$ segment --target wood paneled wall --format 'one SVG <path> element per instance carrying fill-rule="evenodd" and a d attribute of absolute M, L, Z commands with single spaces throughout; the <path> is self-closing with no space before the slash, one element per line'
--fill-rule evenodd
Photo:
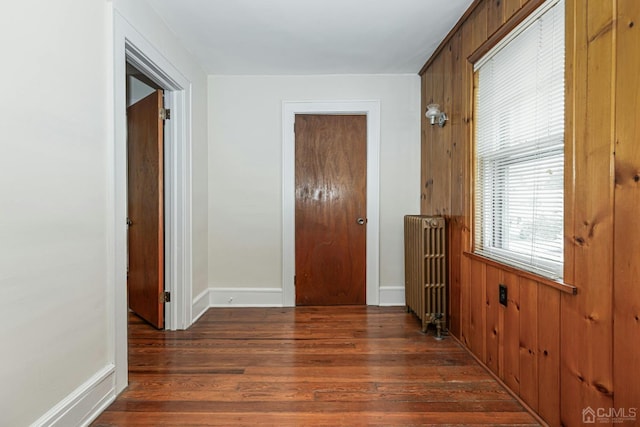
<path fill-rule="evenodd" d="M 508 21 L 536 0 L 477 0 L 421 71 L 423 113 L 430 102 L 439 103 L 450 119 L 445 127 L 431 126 L 423 116 L 422 137 L 421 214 L 446 216 L 449 220 L 450 246 L 450 331 L 550 425 L 582 426 L 582 409 L 589 408 L 637 409 L 640 426 L 640 283 L 640 63 L 640 3 L 636 0 L 566 0 L 566 85 L 565 282 L 578 290 L 574 295 L 567 287 L 553 287 L 545 280 L 469 255 L 472 229 L 471 192 L 473 108 L 473 70 L 467 58 Z M 506 308 L 498 303 L 498 284 L 508 286 L 508 303 Z"/>
<path fill-rule="evenodd" d="M 614 407 L 640 406 L 640 377 L 639 373 L 640 359 L 640 223 L 639 219 L 640 199 L 640 2 L 632 0 L 620 0 L 617 4 L 617 14 L 614 22 L 616 33 L 614 48 L 616 54 L 615 92 L 614 115 L 615 126 L 614 165 L 614 217 L 613 306 L 613 383 L 615 387 Z"/>

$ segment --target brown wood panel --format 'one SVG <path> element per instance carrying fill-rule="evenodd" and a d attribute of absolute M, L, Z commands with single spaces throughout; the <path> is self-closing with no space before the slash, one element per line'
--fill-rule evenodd
<path fill-rule="evenodd" d="M 463 222 L 461 242 L 461 248 L 463 252 L 472 250 L 472 212 L 473 206 L 472 201 L 473 195 L 472 191 L 473 173 L 473 143 L 472 139 L 473 127 L 473 87 L 474 77 L 472 64 L 467 60 L 468 54 L 474 50 L 474 34 L 472 25 L 466 25 L 462 27 L 462 57 L 461 62 L 462 68 L 462 84 L 463 89 L 461 93 L 462 100 L 464 127 L 462 132 L 464 151 L 462 170 L 463 174 L 463 186 L 461 189 L 455 188 L 454 191 L 462 190 L 463 212 Z M 478 16 L 474 14 L 473 17 Z"/>
<path fill-rule="evenodd" d="M 465 133 L 466 129 L 464 117 L 465 112 L 464 99 L 463 68 L 462 64 L 465 60 L 462 54 L 462 32 L 460 31 L 451 38 L 451 54 L 452 92 L 450 118 L 447 125 L 451 127 L 451 201 L 451 215 L 449 225 L 450 234 L 449 257 L 449 267 L 450 307 L 456 309 L 450 309 L 451 314 L 450 321 L 450 332 L 460 338 L 460 292 L 462 244 L 464 221 L 464 198 L 465 140 Z"/>
<path fill-rule="evenodd" d="M 163 97 L 162 90 L 157 90 L 148 96 L 127 108 L 128 138 L 127 144 L 128 164 L 128 216 L 130 223 L 128 230 L 128 272 L 127 283 L 129 308 L 157 328 L 164 328 L 164 300 L 159 297 L 164 291 L 164 175 L 163 122 L 160 118 L 160 110 L 163 106 Z"/>
<path fill-rule="evenodd" d="M 486 333 L 486 296 L 485 283 L 486 275 L 485 264 L 477 261 L 471 261 L 470 276 L 470 288 L 469 347 L 472 352 L 484 363 L 486 363 L 486 341 L 485 337 Z"/>
<path fill-rule="evenodd" d="M 462 96 L 461 104 L 462 110 L 462 124 L 461 143 L 464 150 L 462 158 L 462 164 L 463 182 L 467 182 L 469 170 L 469 156 L 468 152 L 470 124 L 470 106 L 468 94 L 471 89 L 470 81 L 471 73 L 470 65 L 466 60 L 467 52 L 472 51 L 471 25 L 464 25 L 458 30 L 462 33 L 461 44 L 461 58 L 460 63 L 463 68 L 461 72 L 462 88 L 458 96 Z M 470 259 L 461 254 L 460 261 L 460 332 L 458 336 L 463 344 L 469 345 L 470 323 Z M 460 197 L 463 204 L 460 231 L 460 249 L 462 253 L 470 247 L 470 232 L 468 196 L 468 186 L 465 186 Z M 452 192 L 457 192 L 457 188 L 452 187 Z M 453 193 L 452 198 L 457 197 Z"/>
<path fill-rule="evenodd" d="M 611 175 L 613 146 L 612 112 L 614 75 L 613 26 L 613 2 L 576 2 L 571 6 L 576 9 L 570 16 L 575 18 L 574 76 L 574 99 L 567 101 L 573 103 L 575 147 L 575 188 L 574 225 L 572 243 L 575 247 L 574 278 L 579 293 L 575 296 L 562 296 L 562 336 L 561 392 L 562 398 L 561 418 L 563 425 L 580 425 L 583 408 L 609 408 L 613 406 L 612 361 L 612 343 L 613 211 L 613 184 Z"/>
<path fill-rule="evenodd" d="M 506 22 L 510 17 L 516 13 L 525 2 L 524 0 L 502 0 L 503 8 L 503 22 Z"/>
<path fill-rule="evenodd" d="M 463 181 L 467 184 L 470 174 L 470 152 L 471 106 L 469 93 L 472 93 L 472 69 L 470 64 L 466 61 L 467 53 L 473 50 L 473 41 L 471 25 L 464 25 L 459 29 L 462 34 L 461 47 L 462 82 L 463 86 L 460 94 L 462 98 L 463 118 L 462 143 L 464 147 L 463 163 L 462 167 Z M 470 298 L 471 282 L 470 259 L 462 254 L 460 258 L 460 336 L 460 340 L 469 347 L 470 323 Z M 463 214 L 460 234 L 460 250 L 464 253 L 471 245 L 470 201 L 469 185 L 465 185 L 460 196 L 463 200 Z M 452 187 L 452 191 L 457 191 L 459 188 Z M 452 194 L 452 198 L 457 196 Z"/>
<path fill-rule="evenodd" d="M 640 204 L 640 122 L 638 113 L 640 109 L 640 16 L 640 1 L 618 1 L 617 38 L 616 95 L 615 198 L 614 297 L 614 328 L 613 369 L 615 390 L 613 407 L 618 408 L 629 408 L 638 407 L 640 402 L 640 375 L 637 368 L 640 364 L 640 287 L 637 282 L 640 277 L 640 228 L 638 224 L 638 208 Z"/>
<path fill-rule="evenodd" d="M 462 53 L 463 47 L 462 32 L 460 32 L 451 39 L 451 88 L 449 119 L 447 124 L 450 128 L 451 146 L 451 158 L 450 171 L 451 175 L 450 188 L 450 215 L 454 218 L 461 218 L 464 214 L 465 161 L 466 141 L 466 126 L 465 122 L 466 112 L 466 105 L 465 67 L 466 58 Z"/>
<path fill-rule="evenodd" d="M 547 286 L 537 284 L 538 298 L 537 318 L 538 338 L 537 360 L 538 364 L 538 413 L 551 425 L 555 426 L 560 425 L 560 328 L 560 292 Z"/>
<path fill-rule="evenodd" d="M 467 61 L 466 74 L 466 93 L 467 99 L 465 104 L 467 109 L 467 136 L 468 140 L 467 163 L 466 168 L 468 188 L 466 189 L 465 196 L 466 204 L 465 213 L 466 221 L 465 225 L 467 250 L 472 250 L 473 234 L 473 183 L 475 182 L 474 173 L 474 147 L 473 143 L 474 125 L 474 118 L 475 112 L 473 98 L 475 82 L 475 78 L 472 67 L 472 64 Z M 486 40 L 487 36 L 487 14 L 488 2 L 486 1 L 479 4 L 470 16 L 470 28 L 468 36 L 470 42 L 466 45 L 468 49 L 476 50 L 478 46 Z M 474 317 L 474 307 L 472 298 L 470 306 L 470 320 Z M 479 357 L 482 361 L 486 361 L 485 354 L 485 347 Z M 482 331 L 486 333 L 485 317 L 483 317 Z M 482 296 L 485 297 L 486 291 L 485 284 L 483 280 Z M 473 279 L 473 266 L 479 264 L 473 259 L 471 276 Z M 478 263 L 482 266 L 481 271 L 485 273 L 485 267 L 484 263 Z M 483 345 L 486 345 L 486 338 L 481 336 Z M 482 316 L 486 315 L 486 309 L 483 309 Z M 466 31 L 463 37 L 467 38 Z M 483 279 L 487 276 L 481 274 Z"/>
<path fill-rule="evenodd" d="M 463 25 L 460 30 L 462 34 L 461 47 L 461 69 L 462 90 L 458 95 L 463 97 L 461 103 L 463 114 L 463 126 L 462 135 L 464 147 L 464 152 L 462 170 L 464 184 L 470 182 L 472 172 L 471 139 L 473 108 L 471 95 L 473 91 L 473 74 L 472 65 L 464 59 L 475 49 L 479 39 L 486 36 L 486 15 L 483 3 L 479 3 L 477 7 L 469 16 L 467 25 Z M 465 256 L 461 256 L 460 261 L 461 274 L 460 295 L 461 307 L 460 311 L 461 325 L 460 339 L 471 349 L 474 335 L 476 340 L 476 354 L 482 359 L 483 351 L 477 348 L 478 330 L 484 330 L 484 324 L 476 325 L 477 321 L 483 319 L 478 309 L 478 272 L 472 270 L 479 265 L 474 264 L 471 259 Z M 459 197 L 463 200 L 463 215 L 460 242 L 463 253 L 471 249 L 471 232 L 472 228 L 471 219 L 471 188 L 468 184 L 461 188 L 452 186 L 452 199 Z M 480 289 L 482 296 L 485 290 Z M 456 196 L 457 191 L 462 193 Z"/>
<path fill-rule="evenodd" d="M 432 95 L 433 97 L 433 72 L 430 70 L 422 75 L 421 106 L 421 118 L 422 122 L 421 137 L 421 163 L 428 166 L 421 169 L 420 193 L 421 201 L 421 214 L 426 215 L 435 215 L 432 202 L 433 192 L 433 178 L 432 174 L 433 168 L 431 164 L 433 158 L 432 153 L 432 148 L 434 144 L 433 137 L 433 128 L 428 124 L 428 120 L 425 116 L 426 106 L 433 102 Z"/>
<path fill-rule="evenodd" d="M 492 0 L 485 0 L 479 4 L 470 17 L 470 21 L 472 36 L 472 40 L 471 45 L 473 49 L 472 52 L 476 51 L 489 37 L 487 22 L 488 20 L 488 12 L 490 8 L 490 4 Z"/>
<path fill-rule="evenodd" d="M 129 325 L 129 386 L 91 425 L 95 427 L 120 426 L 235 426 L 260 425 L 291 426 L 295 425 L 314 426 L 363 425 L 372 426 L 409 425 L 452 425 L 533 426 L 540 425 L 453 339 L 437 341 L 420 333 L 414 317 L 401 307 L 323 307 L 210 309 L 187 331 L 159 332 L 133 317 Z"/>
<path fill-rule="evenodd" d="M 538 379 L 538 360 L 537 356 L 538 344 L 538 284 L 532 280 L 520 278 L 520 347 L 519 351 L 520 387 L 520 397 L 535 410 L 538 411 L 538 392 L 539 388 Z"/>
<path fill-rule="evenodd" d="M 460 310 L 460 320 L 461 325 L 460 338 L 461 342 L 470 348 L 471 344 L 470 343 L 471 327 L 470 323 L 471 311 L 470 307 L 471 295 L 471 259 L 465 256 L 461 256 L 461 277 L 460 300 L 461 307 Z"/>
<path fill-rule="evenodd" d="M 430 190 L 432 194 L 431 201 L 432 205 L 430 209 L 435 215 L 447 215 L 450 211 L 450 157 L 448 148 L 450 143 L 450 137 L 447 141 L 447 135 L 451 135 L 449 131 L 450 127 L 446 126 L 442 128 L 436 125 L 429 125 L 427 133 L 431 142 L 431 163 L 435 166 L 435 159 L 443 164 L 432 168 Z M 432 96 L 433 102 L 440 105 L 441 110 L 446 112 L 445 97 L 445 85 L 450 91 L 450 79 L 445 76 L 445 69 L 450 69 L 450 61 L 447 61 L 446 55 L 449 53 L 449 49 L 444 49 L 440 56 L 433 62 L 433 79 Z"/>
<path fill-rule="evenodd" d="M 504 380 L 504 343 L 505 317 L 506 307 L 499 303 L 499 296 L 498 299 L 498 315 L 498 325 L 497 329 L 498 333 L 498 370 L 496 374 L 501 380 Z M 500 284 L 504 284 L 504 272 L 500 270 Z"/>
<path fill-rule="evenodd" d="M 502 344 L 503 360 L 503 376 L 501 377 L 507 386 L 516 393 L 520 394 L 520 289 L 518 276 L 513 273 L 504 272 L 503 275 L 503 282 L 507 288 L 508 296 L 508 303 L 506 309 L 504 309 L 504 328 Z"/>
<path fill-rule="evenodd" d="M 436 158 L 443 159 L 446 164 L 438 168 L 441 176 L 437 176 L 437 180 L 442 180 L 442 184 L 437 186 L 438 199 L 437 203 L 440 207 L 442 215 L 450 217 L 452 209 L 451 202 L 453 171 L 452 163 L 453 139 L 453 126 L 450 118 L 453 113 L 453 101 L 455 77 L 454 74 L 454 62 L 455 54 L 453 45 L 455 39 L 451 40 L 442 53 L 442 85 L 443 93 L 439 94 L 440 98 L 441 110 L 447 114 L 448 119 L 444 127 L 438 129 L 438 135 L 440 147 L 443 151 L 442 155 Z"/>
<path fill-rule="evenodd" d="M 472 247 L 472 204 L 473 158 L 472 154 L 473 150 L 472 138 L 473 128 L 473 103 L 472 99 L 474 79 L 472 65 L 465 59 L 476 47 L 486 35 L 486 4 L 480 3 L 469 17 L 470 24 L 463 27 L 462 38 L 462 59 L 460 63 L 463 68 L 461 73 L 463 90 L 460 95 L 464 98 L 461 100 L 464 120 L 462 134 L 464 141 L 464 152 L 462 170 L 462 179 L 463 183 L 461 188 L 457 186 L 453 188 L 453 192 L 460 192 L 460 195 L 451 195 L 455 199 L 461 198 L 464 205 L 463 210 L 464 215 L 461 241 L 463 251 L 470 251 Z M 466 256 L 464 261 L 469 262 Z"/>
<path fill-rule="evenodd" d="M 500 315 L 501 313 L 498 295 L 502 274 L 500 270 L 491 266 L 486 266 L 486 292 L 485 296 L 486 304 L 486 321 L 485 326 L 486 348 L 486 366 L 496 374 L 499 374 L 499 361 L 500 343 L 502 332 L 500 328 Z"/>
<path fill-rule="evenodd" d="M 296 115 L 295 129 L 296 137 L 295 183 L 296 199 L 295 216 L 296 254 L 296 305 L 313 305 L 366 304 L 366 223 L 358 224 L 358 218 L 366 219 L 366 115 Z"/>
<path fill-rule="evenodd" d="M 454 217 L 449 220 L 448 227 L 448 254 L 449 299 L 448 303 L 449 321 L 449 332 L 455 336 L 460 337 L 461 323 L 460 312 L 461 302 L 460 304 L 461 294 L 461 261 L 462 253 L 461 249 L 462 221 L 461 217 Z"/>
<path fill-rule="evenodd" d="M 488 35 L 493 34 L 504 22 L 504 7 L 503 3 L 508 0 L 489 0 L 487 3 L 487 31 Z"/>

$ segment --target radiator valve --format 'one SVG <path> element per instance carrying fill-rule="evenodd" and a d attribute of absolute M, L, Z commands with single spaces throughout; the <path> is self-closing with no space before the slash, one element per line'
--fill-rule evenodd
<path fill-rule="evenodd" d="M 441 340 L 445 337 L 442 336 L 442 329 L 443 317 L 444 317 L 442 313 L 436 313 L 434 316 L 434 322 L 436 326 L 436 334 L 435 339 L 437 340 Z"/>

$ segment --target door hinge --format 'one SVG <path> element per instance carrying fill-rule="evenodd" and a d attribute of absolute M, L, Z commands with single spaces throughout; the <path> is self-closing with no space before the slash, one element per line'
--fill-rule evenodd
<path fill-rule="evenodd" d="M 294 275 L 294 287 L 296 284 L 296 275 Z"/>
<path fill-rule="evenodd" d="M 160 119 L 165 120 L 169 120 L 171 117 L 171 110 L 169 109 L 161 108 L 160 111 Z"/>
<path fill-rule="evenodd" d="M 171 301 L 170 294 L 170 292 L 168 291 L 163 291 L 160 295 L 160 303 L 167 303 Z"/>

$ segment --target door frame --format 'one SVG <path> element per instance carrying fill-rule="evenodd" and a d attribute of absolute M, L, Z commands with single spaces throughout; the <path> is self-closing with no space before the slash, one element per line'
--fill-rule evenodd
<path fill-rule="evenodd" d="M 109 193 L 108 206 L 112 207 L 107 216 L 108 226 L 107 232 L 109 256 L 108 263 L 108 314 L 113 362 L 115 366 L 116 394 L 128 385 L 127 338 L 127 326 L 128 320 L 126 267 L 127 263 L 126 219 L 127 215 L 127 141 L 126 100 L 126 62 L 130 63 L 162 88 L 165 94 L 165 108 L 171 108 L 171 119 L 165 122 L 165 284 L 165 290 L 171 291 L 171 302 L 165 305 L 165 330 L 186 329 L 191 323 L 192 278 L 191 175 L 191 82 L 184 76 L 117 11 L 113 9 L 114 38 L 113 43 L 113 119 L 114 127 L 113 144 L 108 147 L 110 179 L 108 183 Z"/>
<path fill-rule="evenodd" d="M 295 307 L 295 288 L 294 284 L 295 266 L 295 141 L 294 124 L 296 114 L 361 114 L 367 116 L 367 190 L 366 282 L 366 305 L 379 305 L 379 227 L 380 191 L 380 100 L 355 101 L 351 100 L 337 100 L 335 101 L 283 101 L 282 108 L 283 158 L 282 193 L 282 229 L 283 249 L 282 265 L 283 307 Z"/>

